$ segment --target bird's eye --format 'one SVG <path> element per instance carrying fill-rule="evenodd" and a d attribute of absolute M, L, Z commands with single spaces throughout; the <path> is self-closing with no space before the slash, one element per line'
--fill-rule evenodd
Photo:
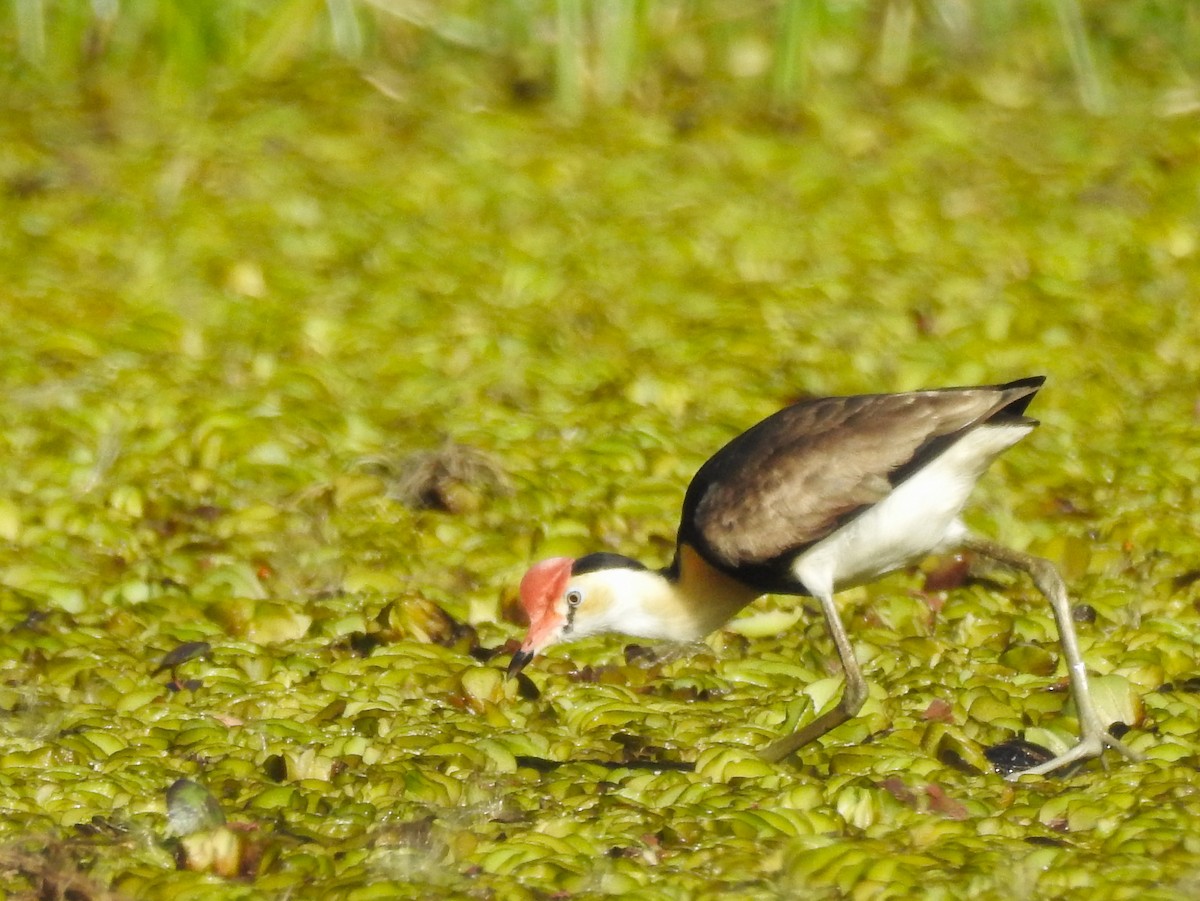
<path fill-rule="evenodd" d="M 577 589 L 572 589 L 566 593 L 566 598 L 567 602 L 570 607 L 578 607 L 583 599 L 583 595 L 581 591 Z"/>

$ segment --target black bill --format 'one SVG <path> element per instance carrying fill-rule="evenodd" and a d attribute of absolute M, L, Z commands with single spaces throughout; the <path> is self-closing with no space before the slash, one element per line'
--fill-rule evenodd
<path fill-rule="evenodd" d="M 534 653 L 518 650 L 513 655 L 507 670 L 507 676 L 510 678 L 514 677 L 520 673 L 526 665 L 530 663 L 534 657 Z"/>

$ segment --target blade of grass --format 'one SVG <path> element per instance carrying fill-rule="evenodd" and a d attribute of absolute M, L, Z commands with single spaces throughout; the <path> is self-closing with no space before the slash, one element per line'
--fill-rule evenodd
<path fill-rule="evenodd" d="M 46 41 L 45 8 L 43 0 L 14 0 L 15 22 L 19 49 L 23 58 L 32 63 L 39 64 L 44 61 L 46 53 Z"/>
<path fill-rule="evenodd" d="M 777 108 L 793 107 L 807 90 L 811 72 L 811 55 L 820 22 L 821 0 L 785 0 L 780 7 L 775 55 L 772 70 L 772 99 Z"/>
<path fill-rule="evenodd" d="M 332 39 L 334 47 L 341 55 L 353 59 L 361 57 L 364 46 L 363 33 L 352 0 L 325 0 L 329 16 Z"/>
<path fill-rule="evenodd" d="M 293 0 L 274 10 L 265 31 L 250 47 L 245 56 L 245 70 L 257 77 L 277 77 L 288 62 L 300 56 L 307 50 L 312 49 L 311 37 L 320 13 L 321 0 Z"/>
<path fill-rule="evenodd" d="M 889 0 L 885 9 L 876 74 L 877 80 L 884 85 L 892 86 L 900 84 L 906 79 L 910 67 L 915 21 L 915 8 L 912 0 Z"/>
<path fill-rule="evenodd" d="M 1106 113 L 1110 106 L 1106 90 L 1100 78 L 1091 49 L 1078 0 L 1053 0 L 1063 38 L 1068 50 L 1075 76 L 1082 105 L 1090 112 L 1098 115 Z"/>
<path fill-rule="evenodd" d="M 577 118 L 583 110 L 586 61 L 585 19 L 582 0 L 558 0 L 557 9 L 556 77 L 556 96 L 560 110 L 570 118 Z"/>
<path fill-rule="evenodd" d="M 641 26 L 637 0 L 607 0 L 594 8 L 598 45 L 597 70 L 597 91 L 602 103 L 616 103 L 624 97 L 630 85 Z"/>

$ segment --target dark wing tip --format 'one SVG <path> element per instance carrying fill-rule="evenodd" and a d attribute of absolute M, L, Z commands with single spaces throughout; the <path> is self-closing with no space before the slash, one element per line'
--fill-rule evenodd
<path fill-rule="evenodd" d="M 997 413 L 1003 412 L 1006 416 L 1020 417 L 1024 415 L 1025 411 L 1046 380 L 1046 376 L 1038 375 L 1017 380 L 998 386 L 1005 396 L 1011 398 L 1009 402 L 1004 404 Z"/>
<path fill-rule="evenodd" d="M 1019 388 L 1030 388 L 1035 389 L 1040 388 L 1045 382 L 1048 376 L 1042 375 L 1021 378 L 999 386 L 1006 389 Z"/>

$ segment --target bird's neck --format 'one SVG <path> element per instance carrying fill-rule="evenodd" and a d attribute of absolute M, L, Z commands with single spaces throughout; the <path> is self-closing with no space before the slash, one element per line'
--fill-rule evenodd
<path fill-rule="evenodd" d="M 620 586 L 613 586 L 613 603 L 604 624 L 606 629 L 640 637 L 686 641 L 697 640 L 717 629 L 758 596 L 758 592 L 736 581 L 710 566 L 689 545 L 681 545 L 675 564 L 666 573 L 650 570 L 622 571 Z"/>
<path fill-rule="evenodd" d="M 705 635 L 719 628 L 743 608 L 760 596 L 761 592 L 736 580 L 710 565 L 689 544 L 681 544 L 678 549 L 675 562 L 672 568 L 674 596 L 690 611 L 695 627 Z"/>

